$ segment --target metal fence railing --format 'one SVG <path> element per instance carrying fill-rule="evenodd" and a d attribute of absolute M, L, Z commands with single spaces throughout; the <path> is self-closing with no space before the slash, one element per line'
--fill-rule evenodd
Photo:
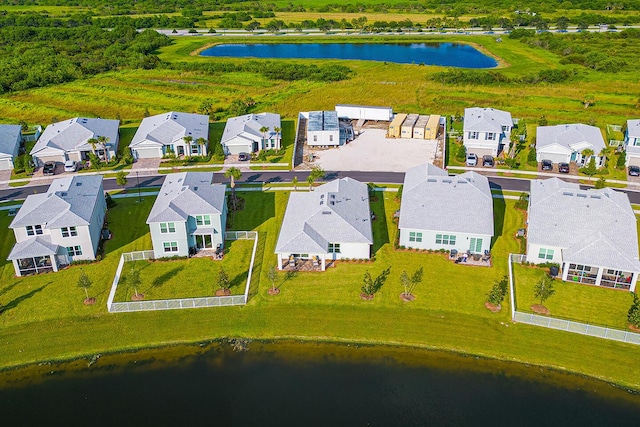
<path fill-rule="evenodd" d="M 543 316 L 531 313 L 518 312 L 515 302 L 515 285 L 512 262 L 523 263 L 527 256 L 520 254 L 510 254 L 508 265 L 510 292 L 510 297 L 512 320 L 516 322 L 558 330 L 596 337 L 611 340 L 640 345 L 640 334 L 608 327 L 588 324 L 547 316 Z"/>
<path fill-rule="evenodd" d="M 244 293 L 241 295 L 221 296 L 160 300 L 114 302 L 115 296 L 125 262 L 154 259 L 154 251 L 144 251 L 124 253 L 121 256 L 107 301 L 107 310 L 111 313 L 178 309 L 212 307 L 245 305 L 247 303 L 252 276 L 258 241 L 258 233 L 254 231 L 231 231 L 225 233 L 225 240 L 254 240 L 248 275 Z"/>

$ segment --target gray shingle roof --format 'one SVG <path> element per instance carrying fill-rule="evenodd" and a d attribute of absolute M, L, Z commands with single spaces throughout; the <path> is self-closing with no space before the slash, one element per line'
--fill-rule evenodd
<path fill-rule="evenodd" d="M 339 129 L 339 123 L 337 113 L 336 111 L 310 111 L 309 115 L 307 131 L 337 130 Z"/>
<path fill-rule="evenodd" d="M 466 108 L 464 114 L 463 131 L 493 132 L 500 133 L 502 132 L 502 126 L 506 126 L 513 127 L 513 122 L 511 113 L 491 108 L 484 108 L 474 107 L 472 108 Z"/>
<path fill-rule="evenodd" d="M 213 178 L 213 172 L 185 172 L 181 173 L 168 174 L 161 188 L 158 196 L 147 219 L 147 224 L 158 222 L 177 221 L 186 221 L 189 216 L 204 214 L 221 214 L 224 209 L 226 184 L 212 184 Z"/>
<path fill-rule="evenodd" d="M 289 199 L 276 247 L 275 253 L 326 253 L 328 249 L 328 243 L 373 243 L 367 185 L 350 178 L 341 178 L 317 187 L 313 192 L 292 192 Z"/>
<path fill-rule="evenodd" d="M 46 128 L 29 154 L 36 154 L 43 149 L 47 147 L 55 148 L 65 151 L 81 150 L 86 151 L 92 148 L 87 142 L 90 139 L 102 136 L 109 138 L 108 145 L 115 147 L 114 150 L 117 150 L 116 142 L 118 141 L 118 136 L 119 120 L 113 120 L 94 118 L 87 118 L 77 117 L 72 119 L 51 124 Z"/>
<path fill-rule="evenodd" d="M 49 235 L 43 235 L 30 238 L 21 242 L 16 243 L 12 249 L 7 259 L 10 260 L 16 260 L 26 258 L 55 255 L 59 249 L 59 245 L 52 243 Z"/>
<path fill-rule="evenodd" d="M 201 137 L 208 141 L 209 133 L 209 116 L 205 115 L 179 112 L 169 112 L 145 118 L 144 118 L 134 136 L 129 146 L 134 147 L 144 142 L 149 143 L 156 143 L 160 146 L 173 144 L 186 136 L 191 136 L 194 142 Z"/>
<path fill-rule="evenodd" d="M 105 196 L 101 193 L 102 175 L 77 175 L 53 180 L 47 192 L 42 194 L 29 195 L 18 212 L 10 225 L 12 229 L 33 225 L 43 225 L 47 229 L 57 229 L 63 227 L 85 225 L 89 225 L 93 213 L 99 198 Z"/>
<path fill-rule="evenodd" d="M 0 154 L 13 155 L 15 151 L 16 145 L 20 144 L 19 136 L 21 133 L 21 125 L 14 125 L 0 124 Z"/>
<path fill-rule="evenodd" d="M 487 178 L 474 172 L 468 172 L 455 176 L 449 176 L 446 171 L 427 163 L 410 169 L 406 172 L 403 189 L 400 213 L 399 228 L 410 229 L 490 235 L 494 234 L 493 201 Z"/>
<path fill-rule="evenodd" d="M 592 148 L 595 154 L 598 155 L 605 145 L 600 129 L 596 127 L 583 124 L 564 124 L 553 126 L 541 126 L 537 127 L 536 136 L 536 146 L 537 150 L 543 149 L 544 147 L 555 144 L 565 147 L 572 152 L 576 151 L 580 152 L 586 148 Z"/>
<path fill-rule="evenodd" d="M 640 264 L 638 260 L 638 240 L 635 217 L 627 195 L 608 188 L 596 190 L 581 190 L 578 184 L 565 182 L 556 178 L 544 180 L 531 180 L 530 204 L 528 222 L 528 243 L 563 248 L 563 260 L 580 264 L 609 267 L 629 271 L 640 271 Z"/>
<path fill-rule="evenodd" d="M 221 140 L 222 144 L 238 136 L 243 137 L 251 141 L 261 141 L 263 137 L 263 133 L 259 130 L 264 126 L 269 128 L 268 137 L 275 135 L 274 127 L 281 127 L 281 119 L 279 114 L 269 113 L 261 113 L 259 114 L 249 114 L 241 116 L 229 118 L 226 123 Z"/>

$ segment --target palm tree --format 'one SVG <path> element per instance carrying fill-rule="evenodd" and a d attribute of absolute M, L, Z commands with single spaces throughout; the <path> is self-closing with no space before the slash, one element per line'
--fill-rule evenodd
<path fill-rule="evenodd" d="M 91 146 L 93 154 L 96 154 L 96 148 L 99 141 L 95 138 L 91 138 L 89 139 L 88 139 L 87 143 Z"/>
<path fill-rule="evenodd" d="M 262 133 L 263 133 L 263 147 L 261 148 L 266 148 L 267 131 L 268 133 L 269 131 L 269 127 L 265 126 L 262 126 L 259 131 Z"/>
<path fill-rule="evenodd" d="M 587 149 L 589 148 L 585 149 L 581 152 L 583 159 L 583 163 L 586 163 L 589 158 L 594 155 L 594 151 L 591 149 Z"/>
<path fill-rule="evenodd" d="M 279 151 L 281 147 L 280 148 L 281 133 L 280 135 L 281 129 L 280 127 L 274 127 L 274 131 L 276 134 L 276 150 Z"/>
<path fill-rule="evenodd" d="M 312 188 L 315 181 L 324 177 L 325 173 L 325 172 L 322 168 L 318 166 L 314 166 L 306 180 L 309 185 L 309 191 L 312 191 Z"/>
<path fill-rule="evenodd" d="M 201 137 L 196 140 L 196 144 L 200 145 L 198 146 L 206 147 L 207 145 L 207 140 L 204 138 Z M 206 153 L 204 151 L 200 154 L 205 155 L 206 155 Z M 208 149 L 207 147 L 207 151 L 208 153 Z"/>
<path fill-rule="evenodd" d="M 191 136 L 186 136 L 182 138 L 185 143 L 187 148 L 188 155 L 190 156 L 191 154 L 191 144 L 193 141 L 193 137 Z"/>
<path fill-rule="evenodd" d="M 109 141 L 110 140 L 108 137 L 104 136 L 98 136 L 97 138 L 97 142 L 99 143 L 103 150 L 105 154 L 105 160 L 108 161 L 109 161 L 109 156 L 108 151 L 106 147 L 106 145 Z"/>
<path fill-rule="evenodd" d="M 224 172 L 225 177 L 230 179 L 230 185 L 232 192 L 232 198 L 234 210 L 237 208 L 236 204 L 235 181 L 241 179 L 242 173 L 239 169 L 235 167 L 231 167 Z"/>

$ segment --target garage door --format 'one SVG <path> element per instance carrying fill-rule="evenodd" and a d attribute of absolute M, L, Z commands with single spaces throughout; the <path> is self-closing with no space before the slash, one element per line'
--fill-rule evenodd
<path fill-rule="evenodd" d="M 251 151 L 250 146 L 246 145 L 227 145 L 226 148 L 227 154 L 238 154 L 242 152 L 246 152 L 250 153 Z"/>
<path fill-rule="evenodd" d="M 64 163 L 66 160 L 64 156 L 60 155 L 55 155 L 57 156 L 41 156 L 43 157 L 37 156 L 37 157 L 39 164 L 42 165 L 47 162 L 52 161 L 58 163 Z"/>
<path fill-rule="evenodd" d="M 541 152 L 543 153 L 539 153 L 539 161 L 545 160 L 549 160 L 553 163 L 556 164 L 562 162 L 568 162 L 567 157 L 567 156 L 563 154 L 551 153 L 547 153 Z"/>
<path fill-rule="evenodd" d="M 640 166 L 640 157 L 637 157 L 633 156 L 629 158 L 627 166 Z"/>
<path fill-rule="evenodd" d="M 9 170 L 13 169 L 13 164 L 11 160 L 12 159 L 0 159 L 0 170 Z"/>
<path fill-rule="evenodd" d="M 134 152 L 134 157 L 137 158 L 143 159 L 150 158 L 158 158 L 162 157 L 161 153 L 159 148 L 152 147 L 150 148 L 138 148 L 133 150 Z"/>
<path fill-rule="evenodd" d="M 469 152 L 474 153 L 480 158 L 481 158 L 485 155 L 488 155 L 493 156 L 493 153 L 491 149 L 477 148 L 473 148 L 468 150 Z"/>

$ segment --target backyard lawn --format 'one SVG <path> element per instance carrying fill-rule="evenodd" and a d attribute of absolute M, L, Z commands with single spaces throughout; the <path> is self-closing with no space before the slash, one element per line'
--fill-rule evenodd
<path fill-rule="evenodd" d="M 217 283 L 219 272 L 223 269 L 227 274 L 231 283 L 230 290 L 232 295 L 244 294 L 254 240 L 237 240 L 235 241 L 226 241 L 225 256 L 223 260 L 214 261 L 209 257 L 173 260 L 138 261 L 125 263 L 114 301 L 130 301 L 135 291 L 132 287 L 127 286 L 126 277 L 133 267 L 139 271 L 141 282 L 136 291 L 145 295 L 145 300 L 153 300 L 202 297 L 213 296 L 218 288 Z"/>

